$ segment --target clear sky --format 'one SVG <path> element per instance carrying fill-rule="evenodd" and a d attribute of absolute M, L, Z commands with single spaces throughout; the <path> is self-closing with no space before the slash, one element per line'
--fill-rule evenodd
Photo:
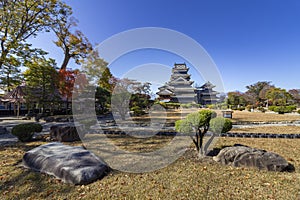
<path fill-rule="evenodd" d="M 203 1 L 199 0 L 107 0 L 68 0 L 64 1 L 73 8 L 74 15 L 79 21 L 79 29 L 88 37 L 92 44 L 100 43 L 114 34 L 130 29 L 144 27 L 160 27 L 172 29 L 184 33 L 202 45 L 217 65 L 224 83 L 225 92 L 236 90 L 245 91 L 245 86 L 260 81 L 270 81 L 277 86 L 288 89 L 299 88 L 300 64 L 300 1 L 294 0 L 210 0 Z M 44 33 L 32 41 L 35 46 L 39 46 L 49 51 L 51 57 L 56 58 L 59 65 L 62 59 L 61 50 L 52 44 L 53 37 Z M 153 61 L 171 66 L 176 62 L 182 62 L 183 60 L 166 56 L 167 59 L 159 58 Z M 112 73 L 119 76 L 123 73 L 120 68 L 112 66 Z M 192 74 L 192 78 L 197 82 L 202 83 L 200 79 Z M 134 64 L 142 64 L 142 61 L 138 62 Z"/>

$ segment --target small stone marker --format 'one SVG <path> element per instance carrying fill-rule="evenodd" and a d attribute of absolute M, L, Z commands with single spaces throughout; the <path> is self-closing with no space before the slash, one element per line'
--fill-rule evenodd
<path fill-rule="evenodd" d="M 224 110 L 226 111 L 222 111 L 223 117 L 226 118 L 230 118 L 231 120 L 233 111 L 229 110 Z"/>

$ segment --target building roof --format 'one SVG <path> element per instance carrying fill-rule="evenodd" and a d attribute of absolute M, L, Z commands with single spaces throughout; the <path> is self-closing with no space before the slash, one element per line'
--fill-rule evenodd
<path fill-rule="evenodd" d="M 199 87 L 203 89 L 209 88 L 207 89 L 211 89 L 215 87 L 215 85 L 214 85 L 208 81 L 206 83 Z"/>
<path fill-rule="evenodd" d="M 178 84 L 191 85 L 193 84 L 193 81 L 190 81 L 180 76 L 178 78 L 171 81 L 168 83 L 171 84 L 173 86 Z"/>
<path fill-rule="evenodd" d="M 156 94 L 161 95 L 173 95 L 173 92 L 171 90 L 165 89 L 163 90 L 162 90 L 156 93 Z"/>
<path fill-rule="evenodd" d="M 18 86 L 11 91 L 6 94 L 2 97 L 1 101 L 5 102 L 18 103 L 22 103 L 26 102 L 25 100 L 25 96 L 24 87 L 26 86 Z"/>

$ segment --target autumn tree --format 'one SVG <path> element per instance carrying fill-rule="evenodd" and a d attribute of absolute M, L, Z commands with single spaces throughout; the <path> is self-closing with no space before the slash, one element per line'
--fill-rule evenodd
<path fill-rule="evenodd" d="M 80 64 L 83 62 L 83 61 L 92 50 L 92 46 L 89 41 L 87 37 L 80 31 L 78 30 L 72 31 L 77 25 L 77 20 L 73 17 L 71 16 L 72 12 L 73 11 L 69 8 L 63 13 L 63 17 L 58 17 L 52 25 L 52 29 L 56 35 L 58 40 L 54 43 L 63 50 L 64 54 L 64 58 L 60 68 L 62 70 L 66 70 L 69 62 L 71 58 L 75 60 L 75 63 Z"/>
<path fill-rule="evenodd" d="M 298 89 L 292 89 L 288 91 L 291 95 L 292 96 L 294 101 L 295 101 L 296 105 L 297 103 L 299 107 L 300 103 L 300 90 Z"/>
<path fill-rule="evenodd" d="M 265 96 L 267 90 L 274 87 L 271 83 L 270 81 L 260 81 L 256 83 L 245 87 L 248 89 L 245 94 L 254 99 L 255 99 L 256 103 L 259 104 L 263 104 L 266 99 Z"/>
<path fill-rule="evenodd" d="M 72 97 L 75 81 L 79 72 L 79 70 L 72 70 L 60 69 L 58 73 L 59 79 L 59 83 L 58 81 L 59 87 L 59 89 L 60 93 L 65 100 L 66 104 L 66 113 L 68 112 L 69 106 L 69 102 Z"/>

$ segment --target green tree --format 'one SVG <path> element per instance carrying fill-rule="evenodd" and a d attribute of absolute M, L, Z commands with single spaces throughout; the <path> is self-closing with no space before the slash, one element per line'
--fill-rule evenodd
<path fill-rule="evenodd" d="M 99 86 L 108 90 L 108 91 L 112 91 L 111 85 L 109 81 L 112 77 L 112 75 L 109 68 L 107 67 L 108 63 L 106 62 L 101 58 L 100 58 L 99 54 L 97 50 L 94 50 L 89 54 L 85 60 L 82 65 L 82 71 L 86 74 L 90 81 L 90 82 L 98 84 Z"/>
<path fill-rule="evenodd" d="M 200 157 L 206 154 L 204 153 L 207 153 L 203 151 L 203 139 L 205 135 L 209 129 L 210 125 L 210 121 L 211 119 L 216 117 L 216 113 L 214 111 L 208 110 L 201 110 L 201 111 L 189 114 L 187 116 L 185 119 L 176 121 L 175 126 L 176 131 L 183 133 L 190 134 L 191 137 L 195 145 L 198 152 L 198 156 Z M 194 136 L 192 135 L 194 132 Z"/>
<path fill-rule="evenodd" d="M 289 104 L 293 99 L 292 95 L 285 90 L 286 89 L 276 88 L 270 88 L 266 93 L 266 97 L 271 101 L 269 102 L 273 105 L 280 106 L 285 106 Z"/>
<path fill-rule="evenodd" d="M 111 92 L 112 92 L 115 86 L 115 81 L 114 81 L 115 79 L 110 71 L 111 70 L 107 67 L 105 67 L 98 82 L 98 85 L 103 88 Z"/>
<path fill-rule="evenodd" d="M 143 86 L 144 84 L 141 83 L 135 80 L 127 79 L 129 78 L 125 78 L 123 79 L 113 80 L 113 85 L 115 86 L 112 92 L 111 101 L 111 105 L 112 111 L 119 114 L 122 120 L 125 120 L 126 118 L 127 113 L 131 110 L 131 108 L 135 107 L 134 110 L 138 112 L 139 112 L 148 107 L 150 103 L 150 95 L 143 93 L 139 93 L 140 89 L 137 89 L 137 85 Z"/>
<path fill-rule="evenodd" d="M 27 39 L 33 36 L 35 36 L 39 33 L 44 30 L 49 31 L 49 26 L 53 23 L 53 19 L 60 19 L 61 13 L 64 13 L 67 7 L 67 5 L 58 0 L 8 0 L 0 0 L 0 49 L 1 47 L 0 55 L 0 69 L 3 65 L 10 66 L 9 63 L 12 57 L 28 57 L 30 53 L 33 53 L 37 51 L 37 49 L 30 49 L 31 45 L 26 43 Z"/>
<path fill-rule="evenodd" d="M 228 92 L 227 97 L 227 104 L 234 108 L 238 107 L 239 106 L 245 106 L 247 103 L 246 99 L 244 94 L 240 92 Z"/>
<path fill-rule="evenodd" d="M 97 87 L 96 90 L 95 96 L 96 112 L 98 114 L 102 114 L 108 111 L 108 109 L 110 106 L 111 96 L 111 92 L 106 89 L 101 87 Z"/>
<path fill-rule="evenodd" d="M 24 77 L 26 82 L 26 91 L 27 97 L 26 101 L 30 104 L 37 103 L 39 108 L 41 108 L 43 112 L 46 107 L 52 108 L 54 102 L 59 99 L 58 84 L 58 73 L 56 70 L 56 62 L 52 59 L 41 58 L 33 58 L 31 62 L 26 62 L 25 65 L 27 68 L 24 73 Z"/>
<path fill-rule="evenodd" d="M 2 90 L 8 92 L 12 89 L 21 84 L 22 78 L 22 77 L 20 74 L 21 70 L 19 68 L 20 64 L 19 60 L 12 56 L 9 56 L 9 58 L 7 58 L 7 62 L 4 64 L 0 70 L 0 86 Z"/>
<path fill-rule="evenodd" d="M 217 117 L 210 120 L 210 131 L 211 131 L 218 134 L 223 133 L 225 133 L 231 130 L 232 128 L 232 124 L 231 120 L 226 118 L 221 117 Z"/>

